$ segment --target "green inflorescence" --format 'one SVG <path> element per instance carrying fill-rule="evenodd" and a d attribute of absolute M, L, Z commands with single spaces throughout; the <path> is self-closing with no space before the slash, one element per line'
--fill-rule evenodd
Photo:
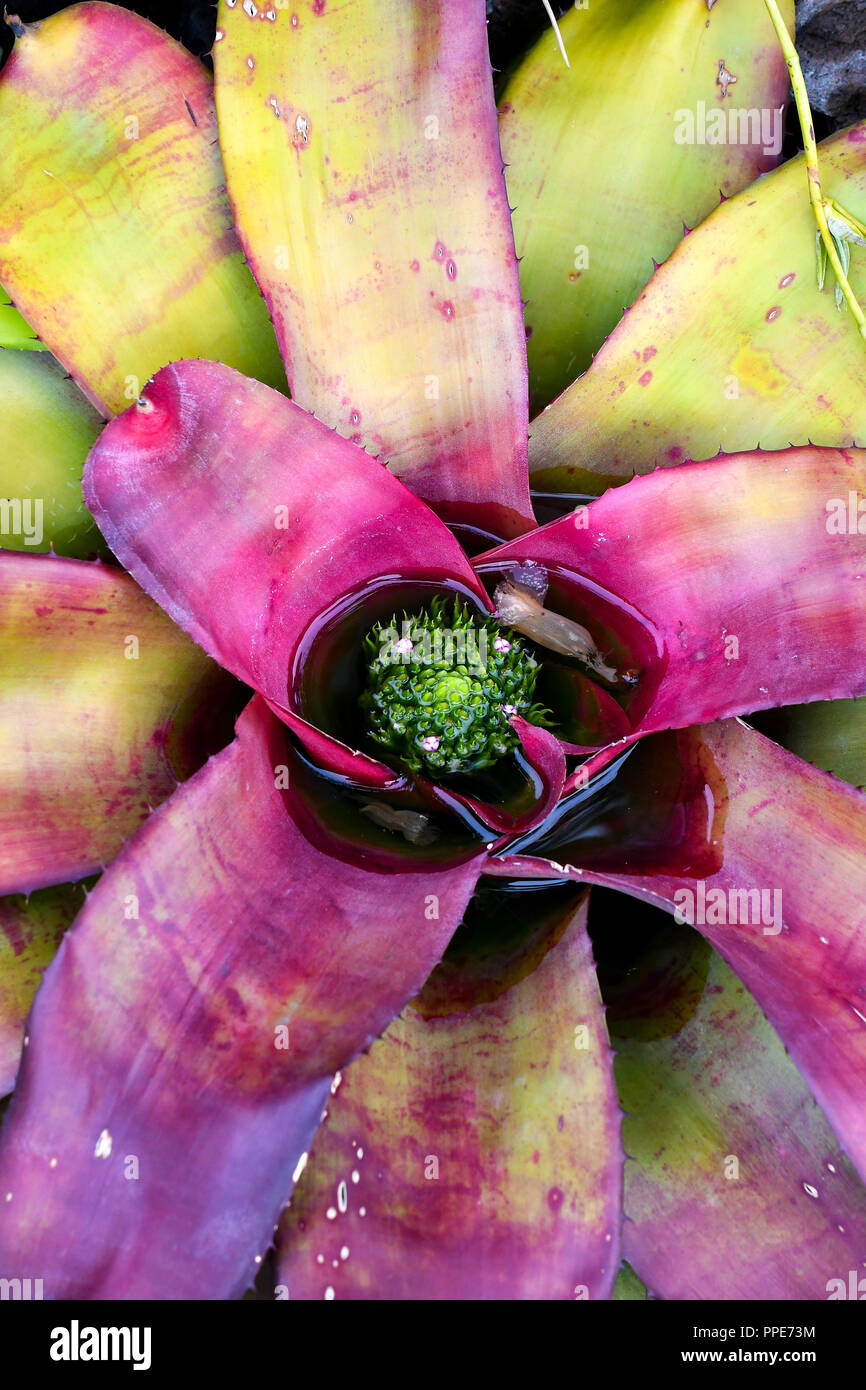
<path fill-rule="evenodd" d="M 509 721 L 516 713 L 532 723 L 546 723 L 545 711 L 531 702 L 540 665 L 513 632 L 471 610 L 465 603 L 436 597 L 426 612 L 375 626 L 363 641 L 369 683 L 360 699 L 370 737 L 414 771 L 437 774 L 477 771 L 491 766 L 519 745 L 519 737 Z"/>

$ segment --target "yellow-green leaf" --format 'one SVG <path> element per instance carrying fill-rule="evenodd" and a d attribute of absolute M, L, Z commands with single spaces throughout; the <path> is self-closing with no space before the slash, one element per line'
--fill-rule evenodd
<path fill-rule="evenodd" d="M 125 408 L 155 371 L 170 360 L 199 355 L 223 361 L 274 386 L 286 385 L 272 330 L 234 230 L 218 148 L 211 78 L 201 63 L 155 25 L 116 5 L 83 3 L 23 29 L 0 76 L 0 122 L 4 135 L 0 175 L 0 279 L 27 321 L 91 399 L 105 413 Z"/>
<path fill-rule="evenodd" d="M 0 417 L 3 429 L 3 445 L 0 451 L 0 544 L 2 548 L 38 553 L 54 548 L 56 553 L 81 558 L 90 558 L 106 548 L 81 495 L 82 466 L 102 424 L 100 416 L 50 354 L 0 349 Z"/>
<path fill-rule="evenodd" d="M 559 23 L 570 66 L 563 63 L 553 31 L 549 28 L 506 84 L 500 105 L 502 142 L 526 311 L 532 413 L 537 412 L 582 373 L 654 269 L 683 237 L 683 226 L 693 227 L 717 205 L 775 165 L 781 153 L 788 79 L 785 63 L 762 0 L 729 0 L 707 6 L 703 0 L 591 0 L 590 4 L 568 10 Z M 793 28 L 794 0 L 782 0 L 782 11 Z"/>
<path fill-rule="evenodd" d="M 529 462 L 535 485 L 553 490 L 594 492 L 660 466 L 732 452 L 813 444 L 841 447 L 866 442 L 866 351 L 851 315 L 836 310 L 832 284 L 820 293 L 816 282 L 815 233 L 803 156 L 799 156 L 716 209 L 662 265 L 597 356 L 589 370 L 532 424 Z M 860 219 L 866 218 L 866 122 L 826 140 L 819 148 L 823 188 Z M 851 282 L 860 300 L 866 300 L 866 258 L 856 247 L 851 266 Z"/>

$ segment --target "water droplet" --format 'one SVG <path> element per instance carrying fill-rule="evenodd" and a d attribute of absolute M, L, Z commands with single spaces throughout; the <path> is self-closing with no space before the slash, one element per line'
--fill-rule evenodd
<path fill-rule="evenodd" d="M 804 1182 L 803 1187 L 804 1191 L 811 1197 L 814 1199 L 819 1199 L 819 1192 L 817 1188 L 808 1183 Z"/>
<path fill-rule="evenodd" d="M 293 1184 L 298 1182 L 306 1166 L 308 1158 L 308 1154 L 305 1150 L 302 1154 L 299 1159 L 293 1174 Z"/>
<path fill-rule="evenodd" d="M 317 1263 L 322 1264 L 324 1263 L 324 1255 L 320 1253 L 316 1255 L 316 1259 Z"/>
<path fill-rule="evenodd" d="M 353 1184 L 357 1184 L 360 1180 L 360 1174 L 357 1169 L 352 1171 L 351 1176 L 351 1180 Z"/>
<path fill-rule="evenodd" d="M 341 1180 L 338 1186 L 337 1193 L 337 1202 L 340 1213 L 346 1213 L 348 1203 L 347 1190 L 347 1186 L 344 1180 Z"/>
<path fill-rule="evenodd" d="M 255 66 L 254 60 L 252 56 L 247 56 L 246 63 L 249 69 L 253 70 Z"/>
<path fill-rule="evenodd" d="M 364 1155 L 364 1151 L 362 1147 L 357 1147 L 357 1156 L 358 1160 L 362 1160 Z"/>
<path fill-rule="evenodd" d="M 243 0 L 243 11 L 251 18 L 255 18 L 258 13 L 257 7 L 253 0 Z"/>
<path fill-rule="evenodd" d="M 828 1171 L 835 1174 L 836 1168 L 834 1164 L 828 1162 L 826 1165 Z"/>
<path fill-rule="evenodd" d="M 329 1286 L 325 1289 L 324 1296 L 325 1301 L 332 1301 L 335 1297 L 335 1293 L 333 1287 Z"/>
<path fill-rule="evenodd" d="M 50 1168 L 56 1168 L 58 1164 L 58 1160 L 56 1156 L 55 1156 L 50 1159 L 49 1164 Z"/>
<path fill-rule="evenodd" d="M 345 1261 L 349 1257 L 350 1251 L 348 1246 L 344 1245 L 340 1251 L 340 1258 Z"/>
<path fill-rule="evenodd" d="M 359 1208 L 359 1216 L 363 1217 L 366 1216 L 366 1208 L 363 1206 Z"/>
<path fill-rule="evenodd" d="M 98 1137 L 94 1151 L 94 1157 L 108 1159 L 111 1154 L 113 1141 L 111 1136 L 107 1129 L 104 1129 Z"/>
<path fill-rule="evenodd" d="M 337 1213 L 336 1209 L 333 1207 L 329 1207 L 326 1212 L 326 1217 L 328 1220 L 332 1220 L 336 1219 Z"/>
<path fill-rule="evenodd" d="M 11 1191 L 6 1193 L 5 1200 L 7 1202 L 11 1202 L 13 1195 Z"/>
<path fill-rule="evenodd" d="M 215 33 L 215 42 L 219 42 L 223 39 L 224 35 L 223 30 L 217 29 Z"/>
<path fill-rule="evenodd" d="M 338 1070 L 335 1074 L 330 1087 L 330 1091 L 332 1095 L 336 1093 L 342 1081 L 342 1074 Z M 353 417 L 354 419 L 354 412 Z"/>

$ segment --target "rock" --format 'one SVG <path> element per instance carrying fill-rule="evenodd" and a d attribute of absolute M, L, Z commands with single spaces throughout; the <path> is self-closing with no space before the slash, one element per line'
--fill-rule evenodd
<path fill-rule="evenodd" d="M 833 130 L 866 117 L 866 0 L 802 0 L 797 6 L 798 29 L 797 45 L 813 109 L 821 112 L 829 119 Z"/>

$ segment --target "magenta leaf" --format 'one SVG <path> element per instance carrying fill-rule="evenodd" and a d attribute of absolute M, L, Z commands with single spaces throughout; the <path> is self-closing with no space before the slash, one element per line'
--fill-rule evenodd
<path fill-rule="evenodd" d="M 640 476 L 566 517 L 479 558 L 480 573 L 531 560 L 544 567 L 571 601 L 583 591 L 584 621 L 592 630 L 594 608 L 604 622 L 597 639 L 602 650 L 611 649 L 608 615 L 613 599 L 624 605 L 619 624 L 634 655 L 639 681 L 623 703 L 633 732 L 645 733 L 791 703 L 866 693 L 866 535 L 850 525 L 848 498 L 866 492 L 866 455 L 861 451 L 802 448 L 726 456 Z M 643 651 L 633 635 L 635 612 L 645 623 Z M 593 595 L 592 585 L 600 586 L 606 596 Z"/>
<path fill-rule="evenodd" d="M 411 875 L 379 874 L 343 865 L 314 849 L 296 829 L 274 777 L 284 760 L 285 730 L 259 700 L 239 720 L 237 740 L 212 760 L 149 819 L 97 885 L 45 977 L 28 1024 L 29 1040 L 0 1149 L 0 1276 L 13 1277 L 38 1269 L 48 1298 L 237 1298 L 252 1281 L 316 1129 L 334 1072 L 375 1039 L 423 983 L 461 919 L 478 875 L 478 858 L 457 868 Z"/>
<path fill-rule="evenodd" d="M 307 647 L 338 619 L 362 607 L 371 627 L 378 619 L 377 600 L 386 617 L 402 603 L 408 586 L 432 593 L 448 589 L 484 607 L 487 601 L 460 546 L 442 522 L 378 462 L 275 391 L 219 364 L 192 360 L 164 367 L 146 388 L 142 400 L 108 425 L 87 460 L 84 486 L 88 503 L 117 557 L 148 593 L 218 661 L 261 693 L 316 757 L 339 773 L 381 788 L 400 779 L 376 759 L 350 750 L 336 737 L 305 720 L 299 690 Z"/>
<path fill-rule="evenodd" d="M 796 758 L 738 720 L 728 721 L 667 736 L 657 769 L 648 769 L 646 795 L 652 801 L 658 775 L 663 793 L 659 830 L 667 821 L 671 834 L 659 833 L 657 851 L 649 842 L 641 859 L 635 859 L 625 840 L 617 864 L 614 850 L 602 864 L 587 828 L 567 844 L 551 826 L 521 853 L 488 865 L 494 873 L 510 876 L 564 874 L 631 893 L 675 913 L 703 934 L 747 987 L 783 1041 L 853 1163 L 866 1176 L 866 864 L 866 796 Z M 669 794 L 681 779 L 681 796 Z M 591 808 L 586 809 L 586 827 L 592 825 Z"/>
<path fill-rule="evenodd" d="M 671 1299 L 824 1300 L 861 1265 L 866 1237 L 866 1191 L 772 1027 L 735 974 L 696 932 L 638 908 L 634 939 L 642 943 L 636 957 L 601 969 L 619 1093 L 624 1109 L 623 1140 L 626 1151 L 623 1253 L 656 1297 Z M 622 940 L 630 914 L 618 898 L 612 906 L 609 941 Z M 610 894 L 593 894 L 593 908 L 610 902 Z M 600 915 L 595 928 L 608 925 Z"/>
<path fill-rule="evenodd" d="M 426 987 L 367 1055 L 352 1063 L 335 1089 L 304 1174 L 278 1232 L 278 1296 L 293 1299 L 593 1299 L 609 1297 L 617 1269 L 622 1163 L 620 1120 L 604 1018 L 585 921 L 587 905 L 562 883 L 546 893 L 520 893 L 514 884 L 480 893 Z"/>

